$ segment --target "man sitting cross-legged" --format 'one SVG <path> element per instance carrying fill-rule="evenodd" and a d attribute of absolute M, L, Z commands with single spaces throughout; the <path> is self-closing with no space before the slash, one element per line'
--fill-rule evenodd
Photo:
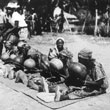
<path fill-rule="evenodd" d="M 91 51 L 87 49 L 85 49 L 81 50 L 78 54 L 78 58 L 79 62 L 83 64 L 86 68 L 87 73 L 85 77 L 86 78 L 79 80 L 82 82 L 82 87 L 81 85 L 78 87 L 77 88 L 73 86 L 68 85 L 68 90 L 64 92 L 60 86 L 58 86 L 56 92 L 55 101 L 59 101 L 69 99 L 80 98 L 90 96 L 97 95 L 101 94 L 106 93 L 106 89 L 108 88 L 108 82 L 107 77 L 103 68 L 102 64 L 98 63 L 93 57 L 92 59 L 92 51 Z M 80 77 L 78 78 L 80 79 Z"/>

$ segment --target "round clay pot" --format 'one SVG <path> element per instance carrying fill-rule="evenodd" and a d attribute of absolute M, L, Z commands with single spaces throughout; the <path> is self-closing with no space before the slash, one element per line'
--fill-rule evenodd
<path fill-rule="evenodd" d="M 87 71 L 85 66 L 82 64 L 77 62 L 73 62 L 68 66 L 69 74 L 70 72 L 70 77 L 75 77 L 75 76 L 80 78 L 81 79 L 85 79 L 86 75 L 87 75 Z"/>
<path fill-rule="evenodd" d="M 63 68 L 63 64 L 61 60 L 56 58 L 55 58 L 51 60 L 50 63 L 50 67 L 56 69 L 57 70 L 61 70 Z"/>
<path fill-rule="evenodd" d="M 35 68 L 36 64 L 37 63 L 33 60 L 35 59 L 30 58 L 28 60 L 27 58 L 24 62 L 24 65 L 25 67 L 30 69 Z"/>
<path fill-rule="evenodd" d="M 5 52 L 7 53 L 3 53 L 1 56 L 1 59 L 4 61 L 8 59 L 9 59 L 9 53 Z"/>
<path fill-rule="evenodd" d="M 14 61 L 17 63 L 22 64 L 23 62 L 23 57 L 22 56 L 19 56 L 15 57 Z"/>
<path fill-rule="evenodd" d="M 11 54 L 10 57 L 10 59 L 14 60 L 16 57 L 16 55 L 15 54 Z"/>

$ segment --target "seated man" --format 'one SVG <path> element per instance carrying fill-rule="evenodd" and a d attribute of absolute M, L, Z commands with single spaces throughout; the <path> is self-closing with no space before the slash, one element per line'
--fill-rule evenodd
<path fill-rule="evenodd" d="M 58 37 L 56 41 L 56 45 L 52 50 L 51 47 L 48 55 L 48 59 L 50 60 L 54 58 L 59 58 L 59 56 L 60 52 L 66 50 L 64 51 L 68 51 L 68 49 L 64 47 L 64 42 L 65 44 L 64 38 L 60 37 Z"/>
<path fill-rule="evenodd" d="M 85 49 L 84 49 L 80 51 L 78 55 L 78 58 L 79 62 L 86 66 L 87 70 L 87 74 L 86 78 L 84 82 L 84 84 L 88 89 L 92 91 L 95 90 L 97 91 L 97 94 L 104 93 L 105 93 L 107 88 L 108 88 L 108 84 L 107 77 L 103 68 L 102 64 L 97 62 L 96 59 L 92 58 L 92 51 Z"/>
<path fill-rule="evenodd" d="M 97 62 L 96 61 L 93 57 L 92 59 L 92 51 L 85 49 L 81 50 L 78 54 L 78 58 L 79 62 L 86 66 L 87 70 L 87 74 L 85 79 L 82 81 L 83 83 L 82 87 L 78 88 L 74 88 L 74 86 L 72 89 L 72 87 L 68 89 L 68 92 L 67 90 L 64 94 L 64 92 L 59 92 L 61 91 L 59 86 L 56 92 L 55 102 L 56 101 L 58 101 L 68 99 L 72 99 L 76 98 L 73 96 L 84 97 L 95 95 L 97 95 L 101 94 L 106 93 L 106 89 L 108 88 L 108 81 L 104 70 L 102 64 L 101 64 Z M 69 94 L 70 91 L 74 94 L 72 95 Z"/>
<path fill-rule="evenodd" d="M 51 60 L 55 58 L 60 59 L 62 61 L 63 65 L 63 69 L 60 69 L 62 70 L 57 72 L 62 73 L 64 73 L 65 75 L 62 74 L 63 78 L 66 79 L 69 75 L 68 76 L 67 65 L 67 61 L 69 58 L 69 61 L 72 61 L 73 54 L 69 51 L 68 50 L 68 49 L 64 47 L 64 39 L 62 37 L 58 37 L 60 38 L 57 38 L 56 43 L 56 47 L 52 49 L 51 48 L 48 55 L 48 59 Z M 56 77 L 59 78 L 59 74 L 56 74 Z M 53 73 L 57 71 L 55 71 L 55 70 L 51 72 Z"/>

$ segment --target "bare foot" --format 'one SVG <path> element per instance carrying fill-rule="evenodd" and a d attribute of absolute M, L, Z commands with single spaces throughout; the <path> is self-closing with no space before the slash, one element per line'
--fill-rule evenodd
<path fill-rule="evenodd" d="M 60 101 L 60 98 L 62 94 L 60 91 L 60 87 L 58 86 L 57 85 L 56 90 L 54 101 L 56 101 L 56 102 Z"/>

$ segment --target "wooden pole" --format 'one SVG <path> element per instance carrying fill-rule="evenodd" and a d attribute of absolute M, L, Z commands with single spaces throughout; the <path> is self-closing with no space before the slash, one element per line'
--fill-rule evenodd
<path fill-rule="evenodd" d="M 109 33 L 109 10 L 108 8 L 107 15 L 108 19 L 107 24 L 107 37 Z"/>
<path fill-rule="evenodd" d="M 82 28 L 82 34 L 84 32 L 86 21 L 86 20 L 85 18 Z"/>
<path fill-rule="evenodd" d="M 65 18 L 66 22 L 69 28 L 70 32 L 72 32 L 70 25 L 66 17 Z"/>
<path fill-rule="evenodd" d="M 83 33 L 85 28 L 86 22 L 88 15 L 88 11 L 87 9 L 86 17 L 83 24 L 82 29 L 82 33 Z"/>
<path fill-rule="evenodd" d="M 96 9 L 95 11 L 96 15 L 95 19 L 95 23 L 94 36 L 98 35 L 97 34 L 97 30 L 98 20 L 98 10 Z"/>

